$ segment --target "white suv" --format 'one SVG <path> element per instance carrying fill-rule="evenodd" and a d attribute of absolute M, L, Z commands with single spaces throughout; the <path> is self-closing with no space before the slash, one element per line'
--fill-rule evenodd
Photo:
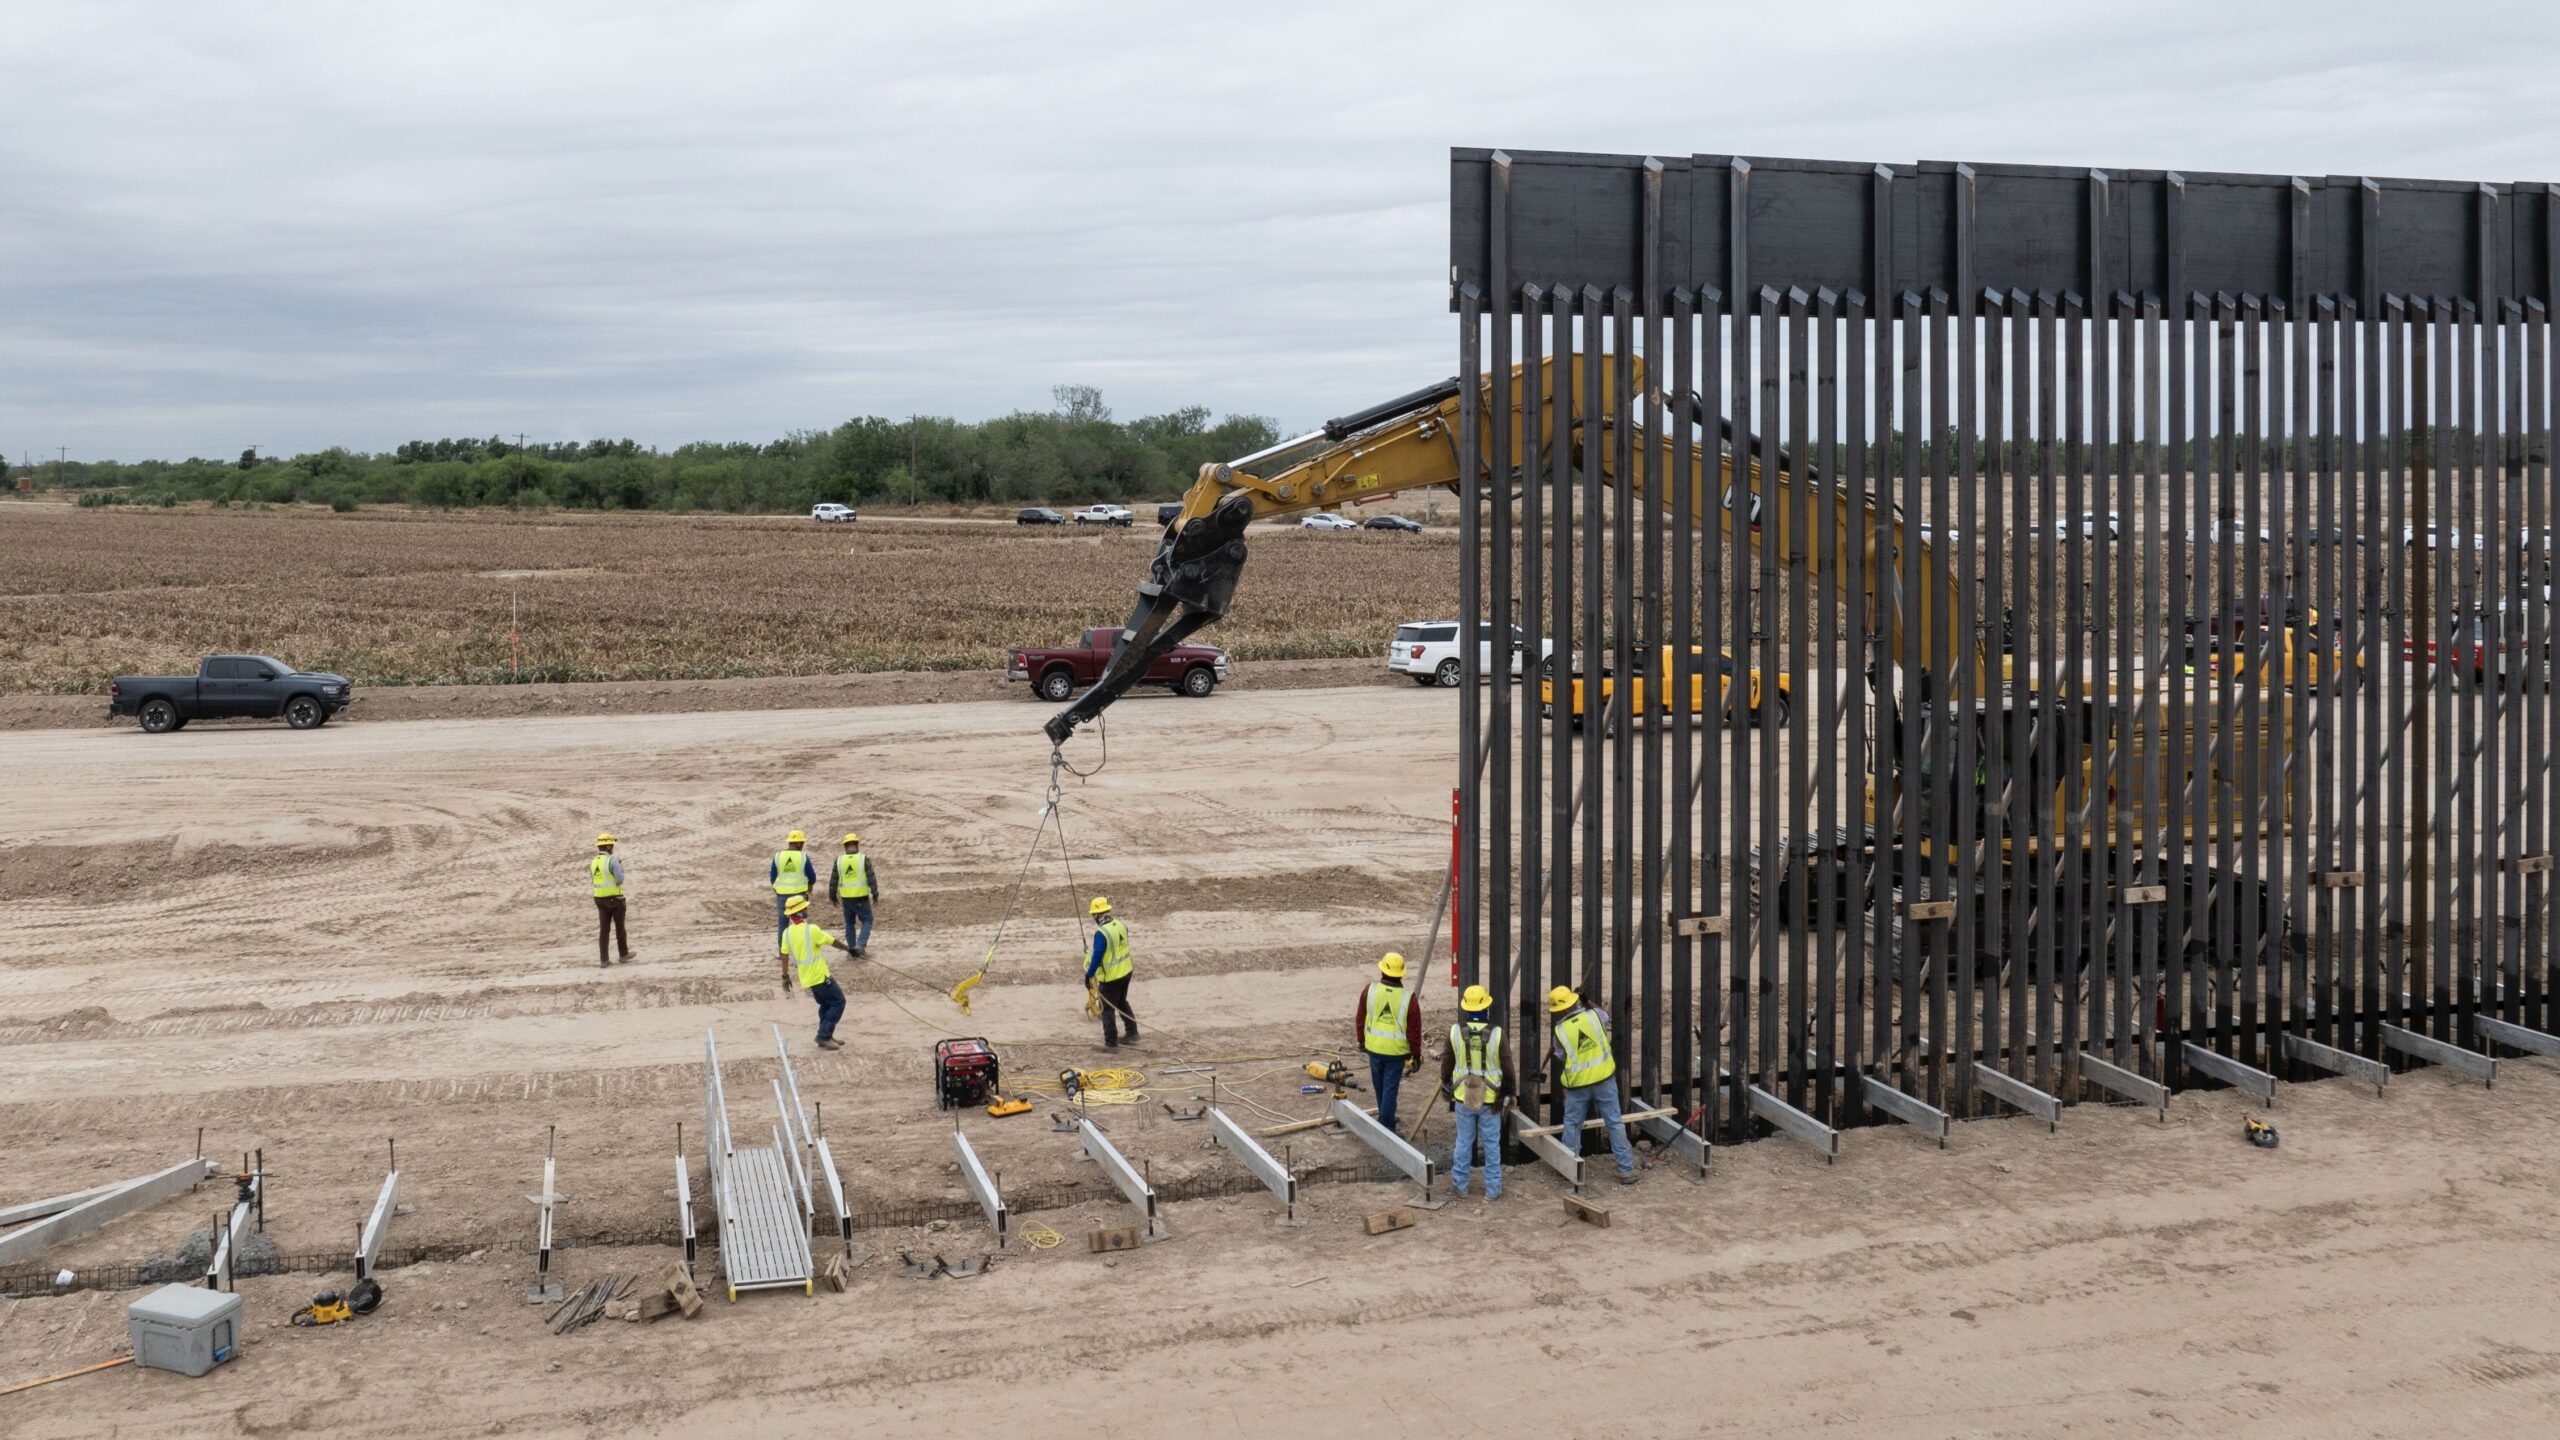
<path fill-rule="evenodd" d="M 1094 504 L 1075 511 L 1071 517 L 1075 524 L 1098 524 L 1128 526 L 1133 523 L 1133 512 L 1125 507 L 1108 504 Z"/>
<path fill-rule="evenodd" d="M 1391 673 L 1406 675 L 1418 684 L 1457 687 L 1461 682 L 1461 658 L 1459 650 L 1459 621 L 1412 622 L 1398 627 L 1388 650 L 1387 663 Z M 1526 634 L 1516 625 L 1511 630 L 1509 670 L 1515 678 L 1522 674 Z M 1479 673 L 1489 672 L 1493 664 L 1490 635 L 1479 635 Z M 1552 654 L 1552 640 L 1541 640 L 1541 660 Z"/>
<path fill-rule="evenodd" d="M 856 520 L 856 512 L 847 506 L 836 503 L 821 503 L 813 506 L 810 517 L 813 521 L 824 523 L 852 522 Z"/>

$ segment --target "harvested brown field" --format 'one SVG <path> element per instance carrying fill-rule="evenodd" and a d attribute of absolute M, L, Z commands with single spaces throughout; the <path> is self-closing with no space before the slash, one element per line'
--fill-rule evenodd
<path fill-rule="evenodd" d="M 208 651 L 263 651 L 375 685 L 709 678 L 997 668 L 1008 645 L 1064 642 L 1080 626 L 1121 621 L 1156 543 L 1153 529 L 1031 528 L 981 520 L 867 517 L 853 526 L 820 526 L 800 518 L 638 514 L 102 508 L 11 502 L 0 512 L 0 693 L 93 693 L 118 673 L 179 673 Z M 1368 656 L 1399 621 L 1454 613 L 1456 534 L 1316 533 L 1275 525 L 1255 532 L 1244 605 L 1210 637 L 1241 661 Z M 510 670 L 510 605 L 517 607 L 521 668 Z"/>

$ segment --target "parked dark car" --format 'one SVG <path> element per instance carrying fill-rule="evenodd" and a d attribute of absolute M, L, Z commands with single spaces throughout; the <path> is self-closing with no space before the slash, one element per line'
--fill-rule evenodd
<path fill-rule="evenodd" d="M 1156 519 L 1159 526 L 1172 523 L 1180 514 L 1183 507 L 1181 502 L 1158 504 L 1156 511 Z"/>
<path fill-rule="evenodd" d="M 1378 515 L 1363 521 L 1361 529 L 1380 530 L 1410 533 L 1420 533 L 1424 527 L 1419 523 L 1402 516 L 1392 515 Z"/>
<path fill-rule="evenodd" d="M 1025 507 L 1017 512 L 1017 525 L 1064 525 L 1067 519 L 1061 512 L 1044 507 Z"/>
<path fill-rule="evenodd" d="M 315 729 L 353 705 L 351 682 L 343 675 L 300 671 L 286 662 L 262 655 L 215 655 L 205 657 L 193 676 L 119 676 L 111 683 L 110 712 L 112 716 L 135 716 L 146 733 L 171 733 L 195 719 L 242 718 L 283 718 L 295 729 Z"/>

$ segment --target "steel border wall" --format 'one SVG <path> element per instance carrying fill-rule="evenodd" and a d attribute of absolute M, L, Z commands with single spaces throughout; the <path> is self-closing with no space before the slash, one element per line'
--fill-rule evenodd
<path fill-rule="evenodd" d="M 1622 675 L 1667 645 L 1675 696 L 1694 677 L 1679 636 L 1796 683 L 1791 726 L 1717 726 L 1676 707 L 1586 737 L 1540 715 L 1536 690 L 1462 644 L 1459 970 L 1538 1037 L 1545 987 L 1563 980 L 1606 1002 L 1628 1082 L 1729 1137 L 1753 1133 L 1752 1086 L 1838 1126 L 1873 1121 L 1863 1076 L 1963 1116 L 1987 1112 L 1974 1063 L 2075 1101 L 2082 1051 L 2175 1088 L 2211 1082 L 2185 1063 L 2184 1042 L 2288 1079 L 2315 1078 L 2281 1043 L 2289 1034 L 2385 1062 L 2383 1024 L 2478 1049 L 2470 1015 L 2553 1029 L 2548 902 L 2559 709 L 2549 699 L 2551 304 L 2560 291 L 2560 210 L 2550 186 L 2000 166 L 1461 151 L 1452 152 L 1451 304 L 1460 321 L 1463 611 Z M 1931 536 L 1957 581 L 1926 619 L 1956 651 L 1977 643 L 2007 662 L 1913 684 L 1874 639 L 1926 591 L 1922 545 L 1888 540 L 1871 557 L 1812 522 L 1837 488 Z M 1818 582 L 1781 570 L 1776 544 L 1728 547 L 1686 498 L 1635 507 L 1721 441 L 1680 403 L 1693 393 L 1768 477 L 1761 506 L 1812 551 Z M 2404 663 L 2401 643 L 2473 617 L 2494 671 L 2476 689 L 2449 663 Z M 2054 533 L 2090 514 L 2125 517 L 2112 543 Z M 1871 772 L 1903 778 L 1882 788 L 1872 844 L 1862 790 Z M 2481 544 L 2389 543 L 2436 525 Z M 1517 365 L 1527 404 L 1486 404 Z"/>

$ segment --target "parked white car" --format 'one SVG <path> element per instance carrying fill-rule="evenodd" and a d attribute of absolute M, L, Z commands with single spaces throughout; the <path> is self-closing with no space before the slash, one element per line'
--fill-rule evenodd
<path fill-rule="evenodd" d="M 1396 628 L 1387 656 L 1389 672 L 1407 676 L 1419 684 L 1457 687 L 1462 681 L 1462 658 L 1459 651 L 1459 623 L 1453 620 L 1409 623 Z M 1526 634 L 1515 625 L 1511 631 L 1509 669 L 1514 677 L 1522 676 Z M 1490 636 L 1479 636 L 1479 673 L 1489 673 L 1494 663 Z M 1539 656 L 1542 660 L 1553 653 L 1552 639 L 1542 639 Z"/>
<path fill-rule="evenodd" d="M 1108 504 L 1094 504 L 1075 511 L 1072 515 L 1073 522 L 1080 525 L 1093 524 L 1128 526 L 1133 523 L 1133 512 L 1125 507 Z"/>
<path fill-rule="evenodd" d="M 1358 528 L 1355 522 L 1341 515 L 1322 512 L 1306 516 L 1300 522 L 1300 528 L 1320 530 L 1350 530 Z"/>
<path fill-rule="evenodd" d="M 836 503 L 821 503 L 814 506 L 809 517 L 814 521 L 825 523 L 856 522 L 857 514 L 852 508 Z"/>

